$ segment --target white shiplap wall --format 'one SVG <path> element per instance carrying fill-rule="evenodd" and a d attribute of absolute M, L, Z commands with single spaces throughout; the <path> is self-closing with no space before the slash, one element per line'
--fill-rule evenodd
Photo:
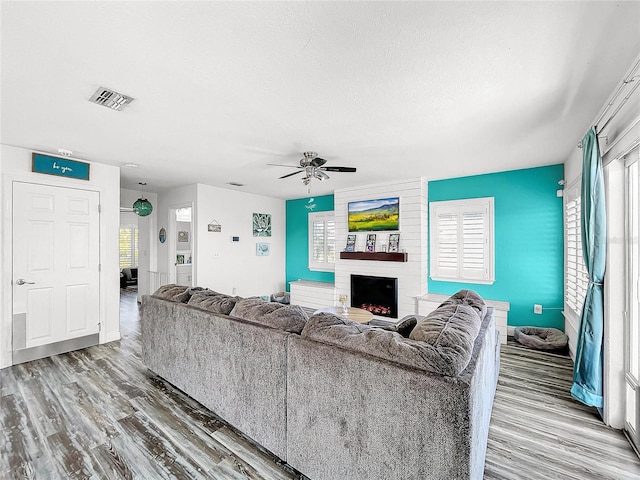
<path fill-rule="evenodd" d="M 405 250 L 408 254 L 408 262 L 395 262 L 360 260 L 346 260 L 336 259 L 335 272 L 335 288 L 337 293 L 346 293 L 350 296 L 350 275 L 354 274 L 398 278 L 398 317 L 417 313 L 416 299 L 427 292 L 427 247 L 428 243 L 427 230 L 427 181 L 423 177 L 409 180 L 335 190 L 334 195 L 334 209 L 336 225 L 336 251 L 344 250 L 348 233 L 347 210 L 349 202 L 394 197 L 400 197 L 400 250 Z M 376 250 L 380 252 L 380 246 L 388 243 L 389 232 L 372 232 L 377 234 Z M 367 232 L 361 232 L 357 234 L 356 251 L 364 251 Z"/>

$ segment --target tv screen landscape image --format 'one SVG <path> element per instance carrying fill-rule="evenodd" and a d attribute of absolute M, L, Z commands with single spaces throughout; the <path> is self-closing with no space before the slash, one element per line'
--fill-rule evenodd
<path fill-rule="evenodd" d="M 351 202 L 348 205 L 348 218 L 349 232 L 380 231 L 399 230 L 399 197 L 389 198 Z"/>

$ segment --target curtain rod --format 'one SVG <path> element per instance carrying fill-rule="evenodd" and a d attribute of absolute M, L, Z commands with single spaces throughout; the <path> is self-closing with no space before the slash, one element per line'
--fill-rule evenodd
<path fill-rule="evenodd" d="M 628 94 L 621 102 L 616 109 L 601 127 L 598 128 L 598 125 L 612 106 L 614 105 L 618 97 L 621 93 L 625 86 L 636 81 L 638 79 L 640 79 L 640 74 L 635 74 L 640 66 L 640 60 L 638 60 L 628 76 L 624 79 L 623 79 L 615 93 L 614 93 L 612 98 L 598 118 L 595 123 L 596 134 L 601 133 L 608 124 L 616 115 L 621 109 L 635 91 L 640 86 L 640 82 L 636 83 Z M 581 141 L 577 144 L 578 148 L 582 148 L 582 143 Z"/>
<path fill-rule="evenodd" d="M 640 82 L 636 82 L 636 83 L 633 87 L 629 93 L 620 103 L 616 109 L 606 121 L 600 128 L 599 131 L 601 132 L 616 115 L 633 94 L 638 87 L 640 86 Z M 637 76 L 632 77 L 629 81 L 624 83 L 630 83 L 635 81 L 635 79 L 640 79 L 640 75 L 635 75 Z"/>

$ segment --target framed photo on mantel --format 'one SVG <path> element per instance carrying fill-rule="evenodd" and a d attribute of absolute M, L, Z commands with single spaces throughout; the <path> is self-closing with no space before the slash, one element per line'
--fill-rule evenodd
<path fill-rule="evenodd" d="M 366 248 L 366 252 L 375 252 L 376 238 L 376 234 L 369 234 L 367 235 Z"/>
<path fill-rule="evenodd" d="M 399 252 L 399 243 L 400 235 L 399 233 L 389 234 L 389 241 L 388 252 Z"/>
<path fill-rule="evenodd" d="M 345 250 L 345 252 L 354 252 L 355 250 L 356 236 L 355 234 L 349 234 L 351 235 L 347 235 L 347 240 Z"/>

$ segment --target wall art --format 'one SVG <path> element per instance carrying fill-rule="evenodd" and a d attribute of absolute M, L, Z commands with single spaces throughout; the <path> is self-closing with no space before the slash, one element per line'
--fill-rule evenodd
<path fill-rule="evenodd" d="M 253 213 L 253 237 L 271 237 L 271 214 Z"/>

